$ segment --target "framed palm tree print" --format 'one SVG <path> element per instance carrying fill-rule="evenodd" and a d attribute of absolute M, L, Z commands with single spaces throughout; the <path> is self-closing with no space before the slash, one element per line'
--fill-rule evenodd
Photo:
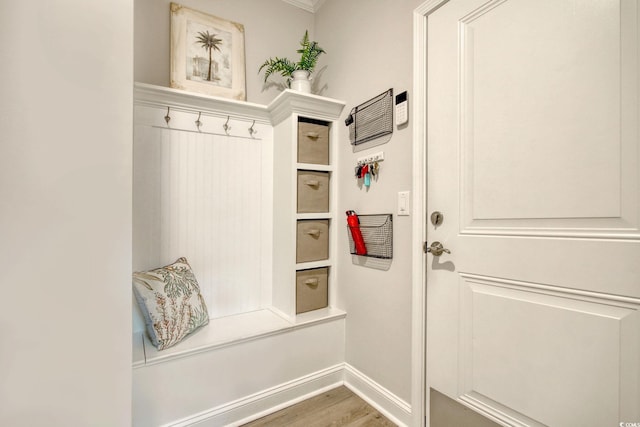
<path fill-rule="evenodd" d="M 171 3 L 171 60 L 170 87 L 189 91 L 246 101 L 245 76 L 244 29 L 243 25 L 185 7 L 175 3 Z"/>

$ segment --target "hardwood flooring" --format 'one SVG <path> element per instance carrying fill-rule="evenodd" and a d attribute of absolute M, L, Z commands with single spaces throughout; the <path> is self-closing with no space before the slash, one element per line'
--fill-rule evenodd
<path fill-rule="evenodd" d="M 329 427 L 346 426 L 350 427 L 371 426 L 390 427 L 395 425 L 375 409 L 344 386 L 341 386 L 269 415 L 244 425 L 243 427 L 278 427 L 282 426 L 291 427 Z"/>

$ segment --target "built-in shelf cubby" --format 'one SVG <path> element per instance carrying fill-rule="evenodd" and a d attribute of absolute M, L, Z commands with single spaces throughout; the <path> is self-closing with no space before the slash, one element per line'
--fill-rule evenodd
<path fill-rule="evenodd" d="M 337 184 L 334 172 L 337 135 L 337 120 L 344 106 L 341 102 L 326 98 L 289 92 L 289 114 L 283 114 L 274 124 L 274 203 L 280 207 L 274 217 L 274 251 L 278 251 L 278 260 L 274 260 L 273 306 L 285 316 L 291 318 L 321 309 L 335 309 L 335 297 L 337 285 L 335 278 L 336 228 L 335 224 Z M 307 105 L 302 104 L 303 99 L 307 101 Z"/>

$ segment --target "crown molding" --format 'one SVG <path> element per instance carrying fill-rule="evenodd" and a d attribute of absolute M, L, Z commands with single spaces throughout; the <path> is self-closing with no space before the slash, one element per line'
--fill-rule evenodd
<path fill-rule="evenodd" d="M 268 109 L 271 114 L 271 120 L 274 125 L 279 123 L 286 118 L 293 114 L 297 114 L 329 121 L 337 120 L 346 104 L 342 101 L 316 95 L 304 93 L 290 89 L 286 89 L 269 104 Z"/>
<path fill-rule="evenodd" d="M 326 0 L 283 0 L 283 1 L 292 5 L 300 8 L 309 12 L 314 13 L 318 11 Z"/>

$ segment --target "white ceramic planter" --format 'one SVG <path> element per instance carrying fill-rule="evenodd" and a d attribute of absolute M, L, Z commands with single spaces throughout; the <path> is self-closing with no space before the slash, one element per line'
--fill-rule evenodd
<path fill-rule="evenodd" d="M 292 90 L 294 90 L 306 93 L 311 93 L 311 88 L 310 75 L 309 71 L 303 70 L 297 70 L 292 73 L 293 80 L 291 82 L 290 86 Z"/>

